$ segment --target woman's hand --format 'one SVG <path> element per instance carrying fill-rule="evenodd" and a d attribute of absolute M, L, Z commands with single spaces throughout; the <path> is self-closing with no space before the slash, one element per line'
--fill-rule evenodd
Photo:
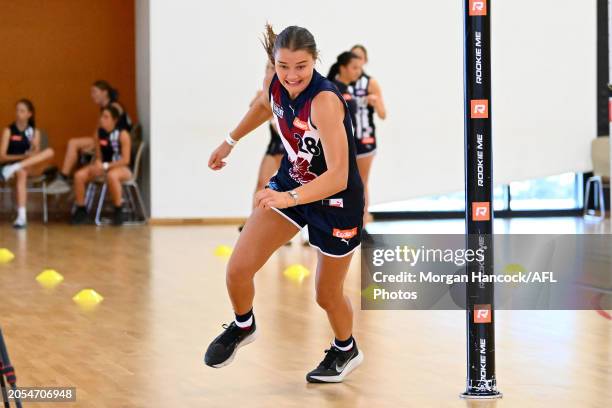
<path fill-rule="evenodd" d="M 292 199 L 287 192 L 279 192 L 269 188 L 262 190 L 258 191 L 255 196 L 255 207 L 264 209 L 272 207 L 280 209 L 286 208 L 290 207 L 292 203 Z"/>
<path fill-rule="evenodd" d="M 232 152 L 232 148 L 227 142 L 223 141 L 213 152 L 210 157 L 208 163 L 208 167 L 213 170 L 219 170 L 223 168 L 227 163 L 223 160 Z"/>

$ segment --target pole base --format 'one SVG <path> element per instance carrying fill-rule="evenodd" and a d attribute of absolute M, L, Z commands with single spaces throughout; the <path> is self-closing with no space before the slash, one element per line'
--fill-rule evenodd
<path fill-rule="evenodd" d="M 498 391 L 494 391 L 487 393 L 468 393 L 467 391 L 461 394 L 460 393 L 460 398 L 465 399 L 487 400 L 490 399 L 499 399 L 503 398 L 503 394 L 502 393 Z"/>

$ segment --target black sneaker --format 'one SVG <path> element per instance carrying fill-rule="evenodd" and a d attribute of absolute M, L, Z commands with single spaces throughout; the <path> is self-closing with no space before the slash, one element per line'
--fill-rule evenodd
<path fill-rule="evenodd" d="M 87 211 L 85 207 L 77 207 L 76 211 L 74 213 L 71 218 L 70 223 L 73 225 L 77 225 L 86 224 L 88 220 L 88 216 Z"/>
<path fill-rule="evenodd" d="M 123 206 L 118 206 L 120 207 L 114 207 L 114 211 L 112 223 L 115 226 L 119 226 L 123 225 L 124 221 Z"/>
<path fill-rule="evenodd" d="M 249 329 L 243 329 L 237 326 L 233 320 L 230 324 L 221 325 L 226 330 L 213 340 L 206 351 L 204 360 L 207 365 L 216 368 L 220 368 L 231 363 L 233 360 L 238 348 L 242 347 L 252 342 L 256 339 L 257 335 L 256 327 L 254 317 L 253 323 Z"/>
<path fill-rule="evenodd" d="M 363 362 L 363 353 L 359 351 L 355 342 L 353 348 L 348 351 L 341 351 L 333 345 L 329 349 L 325 350 L 326 356 L 316 369 L 310 372 L 306 376 L 306 380 L 311 383 L 338 383 L 343 381 L 346 376 Z"/>

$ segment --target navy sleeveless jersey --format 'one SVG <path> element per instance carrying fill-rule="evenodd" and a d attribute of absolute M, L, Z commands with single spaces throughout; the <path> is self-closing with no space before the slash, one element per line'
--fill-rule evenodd
<path fill-rule="evenodd" d="M 337 80 L 332 81 L 336 86 L 340 92 L 348 107 L 351 118 L 353 125 L 353 129 L 355 130 L 356 119 L 357 111 L 357 101 L 354 96 L 354 92 L 353 85 L 349 85 Z"/>
<path fill-rule="evenodd" d="M 314 70 L 312 79 L 308 86 L 294 100 L 290 99 L 289 94 L 279 81 L 277 74 L 273 77 L 269 90 L 269 98 L 277 128 L 280 132 L 285 151 L 280 167 L 274 180 L 278 183 L 278 191 L 290 191 L 315 179 L 327 170 L 323 148 L 320 139 L 319 132 L 311 120 L 311 104 L 316 95 L 324 91 L 332 92 L 342 101 L 345 112 L 343 122 L 348 145 L 348 163 L 349 169 L 346 189 L 324 200 L 306 204 L 321 207 L 327 206 L 344 208 L 346 213 L 362 213 L 364 204 L 364 194 L 363 185 L 358 171 L 352 125 L 349 110 L 342 96 L 334 84 Z"/>
<path fill-rule="evenodd" d="M 112 132 L 108 132 L 101 128 L 98 129 L 98 137 L 102 159 L 101 157 L 102 162 L 111 162 L 116 161 L 121 159 L 121 147 L 120 134 L 122 129 L 116 127 Z"/>
<path fill-rule="evenodd" d="M 17 128 L 16 123 L 12 123 L 9 127 L 10 131 L 10 135 L 8 147 L 7 152 L 8 155 L 22 155 L 29 151 L 32 145 L 32 141 L 34 137 L 35 131 L 33 127 L 28 125 L 25 130 L 22 131 Z"/>
<path fill-rule="evenodd" d="M 375 136 L 374 111 L 373 106 L 369 105 L 368 102 L 367 97 L 369 93 L 368 90 L 370 82 L 370 76 L 364 73 L 363 73 L 359 79 L 354 83 L 352 85 L 353 96 L 355 97 L 357 104 L 357 111 L 356 116 L 355 131 L 357 139 L 366 139 Z"/>

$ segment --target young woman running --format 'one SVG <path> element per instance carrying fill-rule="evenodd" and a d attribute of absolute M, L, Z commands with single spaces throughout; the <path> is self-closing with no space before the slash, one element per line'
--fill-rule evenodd
<path fill-rule="evenodd" d="M 268 25 L 265 45 L 276 72 L 268 87 L 268 93 L 253 105 L 238 125 L 211 155 L 208 165 L 212 170 L 220 170 L 226 165 L 224 161 L 237 142 L 272 116 L 279 130 L 286 151 L 277 173 L 269 182 L 267 188 L 256 193 L 256 207 L 247 221 L 228 264 L 226 276 L 227 287 L 236 317 L 209 346 L 205 355 L 205 363 L 213 367 L 221 367 L 231 362 L 238 348 L 254 341 L 257 332 L 253 311 L 254 275 L 277 249 L 307 224 L 311 245 L 319 249 L 316 277 L 317 302 L 326 312 L 335 338 L 321 363 L 305 376 L 308 382 L 340 382 L 363 361 L 363 355 L 352 336 L 353 313 L 349 299 L 343 294 L 343 285 L 353 253 L 360 243 L 364 202 L 363 187 L 356 164 L 354 140 L 348 109 L 336 87 L 314 69 L 318 53 L 313 35 L 304 28 L 293 26 L 286 28 L 277 37 Z"/>
<path fill-rule="evenodd" d="M 17 217 L 12 225 L 16 228 L 21 229 L 27 226 L 26 204 L 27 198 L 27 180 L 28 174 L 32 174 L 36 171 L 33 167 L 52 158 L 54 153 L 50 147 L 40 151 L 40 132 L 35 125 L 35 109 L 31 101 L 27 99 L 20 99 L 16 105 L 16 118 L 14 122 L 3 130 L 0 146 L 0 181 L 7 181 L 16 176 L 16 185 Z"/>
<path fill-rule="evenodd" d="M 115 207 L 113 221 L 113 225 L 123 225 L 122 198 L 122 183 L 133 176 L 129 168 L 130 161 L 131 143 L 130 135 L 127 130 L 121 128 L 119 122 L 121 115 L 115 107 L 108 106 L 102 109 L 100 117 L 100 125 L 96 141 L 96 159 L 94 163 L 81 168 L 75 173 L 74 180 L 76 210 L 72 217 L 71 224 L 84 224 L 87 220 L 87 211 L 85 205 L 85 189 L 88 182 L 97 177 L 105 175 L 113 203 Z"/>
<path fill-rule="evenodd" d="M 62 167 L 57 177 L 48 187 L 50 194 L 63 194 L 69 192 L 71 188 L 68 182 L 70 176 L 78 163 L 79 155 L 85 152 L 93 152 L 96 147 L 97 130 L 94 135 L 76 138 L 71 138 L 68 143 L 64 160 Z M 114 107 L 119 113 L 117 128 L 124 130 L 130 131 L 132 126 L 131 120 L 123 107 L 118 100 L 118 91 L 111 86 L 106 80 L 98 80 L 93 83 L 91 87 L 91 97 L 94 103 L 102 108 L 110 106 Z"/>
<path fill-rule="evenodd" d="M 370 218 L 368 211 L 369 199 L 369 189 L 368 187 L 370 171 L 377 146 L 374 119 L 374 111 L 383 121 L 386 117 L 386 109 L 383 101 L 381 88 L 377 81 L 362 71 L 362 75 L 353 85 L 354 95 L 357 102 L 357 111 L 355 129 L 357 160 L 360 175 L 365 188 L 365 192 L 366 202 L 364 216 L 364 226 Z M 361 60 L 362 66 L 368 63 L 367 51 L 364 46 L 359 44 L 351 47 L 351 52 L 355 54 Z"/>

